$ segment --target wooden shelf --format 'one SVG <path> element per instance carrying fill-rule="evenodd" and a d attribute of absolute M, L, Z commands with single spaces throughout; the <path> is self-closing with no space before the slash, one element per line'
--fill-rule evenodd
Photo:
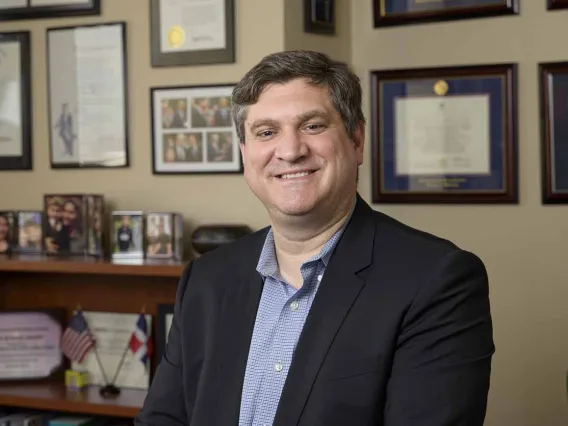
<path fill-rule="evenodd" d="M 63 383 L 50 382 L 44 383 L 31 382 L 33 383 L 19 382 L 18 383 L 0 384 L 0 405 L 4 406 L 82 414 L 129 418 L 134 418 L 142 406 L 146 394 L 146 390 L 130 389 L 123 389 L 118 397 L 110 399 L 103 399 L 99 394 L 99 386 L 90 386 L 82 390 L 75 391 L 66 389 Z"/>
<path fill-rule="evenodd" d="M 17 272 L 78 274 L 113 275 L 123 275 L 157 277 L 180 277 L 186 262 L 180 262 L 165 260 L 144 260 L 138 263 L 130 260 L 118 261 L 79 257 L 75 258 L 58 258 L 42 256 L 16 256 L 0 257 L 0 271 Z"/>

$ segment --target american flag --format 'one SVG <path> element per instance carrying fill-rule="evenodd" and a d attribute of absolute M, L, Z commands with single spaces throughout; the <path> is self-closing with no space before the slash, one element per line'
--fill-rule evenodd
<path fill-rule="evenodd" d="M 151 340 L 149 339 L 148 326 L 145 315 L 142 313 L 139 314 L 135 329 L 132 333 L 129 343 L 129 348 L 132 353 L 138 359 L 146 366 L 149 358 L 151 355 L 152 349 Z"/>
<path fill-rule="evenodd" d="M 89 328 L 81 310 L 76 310 L 71 320 L 61 339 L 62 352 L 72 361 L 81 363 L 88 352 L 95 344 L 95 339 Z"/>

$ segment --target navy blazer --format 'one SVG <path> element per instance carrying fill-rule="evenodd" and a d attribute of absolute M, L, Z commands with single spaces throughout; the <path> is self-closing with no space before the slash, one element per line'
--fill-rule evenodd
<path fill-rule="evenodd" d="M 374 210 L 358 196 L 354 213 L 332 256 L 299 340 L 273 426 L 482 426 L 485 417 L 494 345 L 486 268 L 478 257 L 446 240 L 412 228 Z M 136 426 L 237 426 L 247 357 L 263 283 L 255 269 L 268 227 L 208 253 L 187 265 L 180 280 L 175 301 L 174 317 L 165 354 L 157 369 L 143 407 L 135 420 Z"/>

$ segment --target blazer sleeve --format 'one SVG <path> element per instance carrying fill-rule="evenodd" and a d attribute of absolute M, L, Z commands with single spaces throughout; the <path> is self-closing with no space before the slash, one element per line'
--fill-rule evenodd
<path fill-rule="evenodd" d="M 488 277 L 484 264 L 478 257 L 467 251 L 457 250 L 446 255 L 432 280 L 421 289 L 409 309 L 401 328 L 393 361 L 392 375 L 388 383 L 385 411 L 385 426 L 482 426 L 485 418 L 490 379 L 492 355 L 495 351 L 489 298 Z"/>
<path fill-rule="evenodd" d="M 185 268 L 180 279 L 176 293 L 173 317 L 164 354 L 156 370 L 142 408 L 133 421 L 135 426 L 182 426 L 187 424 L 187 418 L 185 406 L 185 398 L 182 379 L 182 347 L 181 343 L 182 337 L 182 307 L 184 295 L 188 284 L 191 267 L 191 262 Z"/>

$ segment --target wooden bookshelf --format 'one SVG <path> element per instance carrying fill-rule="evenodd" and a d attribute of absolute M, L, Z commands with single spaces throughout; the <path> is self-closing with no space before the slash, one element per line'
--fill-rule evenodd
<path fill-rule="evenodd" d="M 146 395 L 146 391 L 134 389 L 122 389 L 120 395 L 112 399 L 103 399 L 99 394 L 99 386 L 90 386 L 82 390 L 67 390 L 63 383 L 55 383 L 51 382 L 43 383 L 31 383 L 21 382 L 16 384 L 0 384 L 0 406 L 6 406 L 29 409 L 55 411 L 70 413 L 116 417 L 133 418 L 139 411 Z"/>

